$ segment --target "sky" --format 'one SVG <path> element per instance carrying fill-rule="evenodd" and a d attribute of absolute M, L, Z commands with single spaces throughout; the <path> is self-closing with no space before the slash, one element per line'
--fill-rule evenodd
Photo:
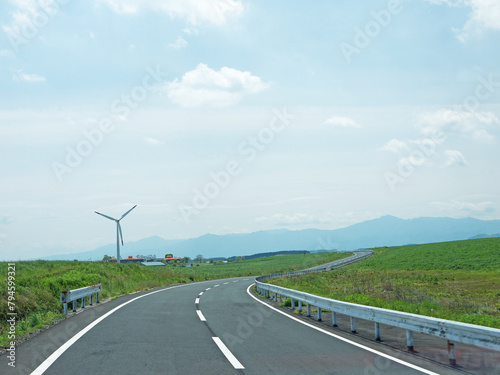
<path fill-rule="evenodd" d="M 389 214 L 402 218 L 437 217 L 500 219 L 500 147 L 500 3 L 496 0 L 318 1 L 206 0 L 4 0 L 0 6 L 0 259 L 24 259 L 85 251 L 116 242 L 115 224 L 93 211 L 118 218 L 134 205 L 138 206 L 121 221 L 125 243 L 156 235 L 168 239 L 185 239 L 207 234 L 241 233 L 277 229 L 336 229 Z"/>

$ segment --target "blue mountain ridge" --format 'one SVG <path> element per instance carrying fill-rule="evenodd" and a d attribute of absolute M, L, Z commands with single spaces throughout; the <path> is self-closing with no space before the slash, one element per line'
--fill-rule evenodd
<path fill-rule="evenodd" d="M 161 258 L 167 253 L 172 253 L 177 257 L 188 257 L 193 258 L 200 253 L 206 258 L 242 256 L 266 252 L 273 252 L 287 250 L 304 250 L 313 251 L 328 250 L 347 251 L 373 247 L 390 246 L 397 246 L 409 244 L 418 244 L 498 236 L 500 231 L 500 220 L 484 220 L 469 218 L 462 219 L 425 217 L 410 219 L 402 219 L 389 215 L 359 223 L 343 228 L 332 230 L 309 229 L 295 230 L 282 229 L 223 235 L 206 234 L 195 238 L 180 240 L 168 240 L 155 236 L 128 243 L 121 249 L 121 257 L 140 254 L 145 255 L 154 254 Z M 48 260 L 100 260 L 105 255 L 116 256 L 116 244 L 110 244 L 91 251 L 40 258 Z"/>

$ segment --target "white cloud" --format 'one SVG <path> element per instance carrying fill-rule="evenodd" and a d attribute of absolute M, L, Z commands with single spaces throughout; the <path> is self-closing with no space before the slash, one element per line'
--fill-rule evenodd
<path fill-rule="evenodd" d="M 428 0 L 425 1 L 438 5 L 445 4 L 452 7 L 461 6 L 466 6 L 472 8 L 467 21 L 461 29 L 454 29 L 457 35 L 457 38 L 462 42 L 467 41 L 471 36 L 480 34 L 485 30 L 489 29 L 493 30 L 500 31 L 500 2 L 497 0 Z"/>
<path fill-rule="evenodd" d="M 142 139 L 148 143 L 153 145 L 157 145 L 164 144 L 164 142 L 151 137 L 145 137 Z"/>
<path fill-rule="evenodd" d="M 238 18 L 243 12 L 244 8 L 242 1 L 232 0 L 97 0 L 98 3 L 104 3 L 117 13 L 129 14 L 133 14 L 143 10 L 161 11 L 169 15 L 171 18 L 178 17 L 184 18 L 193 25 L 197 25 L 204 22 L 208 22 L 217 25 L 223 25 L 227 23 L 232 19 Z"/>
<path fill-rule="evenodd" d="M 199 30 L 195 28 L 187 28 L 183 29 L 183 32 L 189 35 L 197 36 L 199 34 Z"/>
<path fill-rule="evenodd" d="M 492 112 L 462 111 L 442 109 L 431 112 L 427 112 L 420 114 L 417 118 L 417 126 L 422 135 L 426 137 L 431 137 L 439 133 L 454 134 L 460 134 L 470 136 L 474 139 L 480 141 L 487 140 L 488 144 L 495 138 L 483 128 L 500 123 L 499 119 Z M 484 130 L 478 134 L 474 135 L 478 130 Z"/>
<path fill-rule="evenodd" d="M 341 116 L 333 116 L 325 120 L 324 124 L 330 125 L 334 127 L 339 127 L 350 128 L 348 127 L 356 128 L 360 128 L 360 124 L 359 126 L 355 121 L 350 118 Z"/>
<path fill-rule="evenodd" d="M 11 25 L 6 25 L 2 26 L 5 33 L 15 40 L 22 38 L 29 39 L 35 35 L 39 28 L 44 27 L 45 26 L 37 26 L 37 19 L 49 19 L 55 16 L 58 12 L 59 8 L 51 4 L 51 1 L 31 0 L 12 0 L 9 2 L 13 5 L 14 10 L 10 12 L 12 19 Z M 36 30 L 35 34 L 33 34 L 33 30 Z"/>
<path fill-rule="evenodd" d="M 467 164 L 465 158 L 461 152 L 456 150 L 445 150 L 444 155 L 445 153 L 446 159 L 447 158 L 444 164 L 444 167 L 450 167 L 455 165 L 459 165 L 464 166 Z"/>
<path fill-rule="evenodd" d="M 495 142 L 495 137 L 484 129 L 480 129 L 473 132 L 473 139 L 478 142 L 488 144 L 494 144 Z"/>
<path fill-rule="evenodd" d="M 394 153 L 398 153 L 402 151 L 407 151 L 410 149 L 409 148 L 405 142 L 396 139 L 392 139 L 392 140 L 388 142 L 383 146 L 379 149 L 386 151 L 389 151 Z"/>
<path fill-rule="evenodd" d="M 193 70 L 185 73 L 181 79 L 176 79 L 172 82 L 166 83 L 165 88 L 168 93 L 168 97 L 175 103 L 183 107 L 214 106 L 220 107 L 232 105 L 239 101 L 243 95 L 261 92 L 269 87 L 269 83 L 262 82 L 261 78 L 253 75 L 249 72 L 245 72 L 226 67 L 221 68 L 218 72 L 204 64 L 200 64 Z"/>
<path fill-rule="evenodd" d="M 451 202 L 433 202 L 432 205 L 440 211 L 450 216 L 469 216 L 472 214 L 476 215 L 480 214 L 484 214 L 493 213 L 495 210 L 494 204 L 488 201 L 478 202 L 480 203 L 465 202 L 452 200 Z"/>
<path fill-rule="evenodd" d="M 472 36 L 472 35 L 479 34 L 483 31 L 488 29 L 500 31 L 500 2 L 497 0 L 469 0 L 465 2 L 473 9 L 467 21 L 461 30 L 458 30 L 457 35 L 460 41 L 464 42 Z"/>
<path fill-rule="evenodd" d="M 188 44 L 186 40 L 179 36 L 175 42 L 169 44 L 168 47 L 176 49 L 181 49 L 187 47 Z"/>
<path fill-rule="evenodd" d="M 20 72 L 15 73 L 12 77 L 14 81 L 19 82 L 37 83 L 44 82 L 46 81 L 45 77 L 37 75 L 38 74 L 31 74 L 23 73 L 22 71 L 18 71 Z"/>

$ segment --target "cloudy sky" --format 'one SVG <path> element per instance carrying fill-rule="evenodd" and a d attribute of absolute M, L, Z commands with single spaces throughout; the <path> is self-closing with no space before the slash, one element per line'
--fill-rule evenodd
<path fill-rule="evenodd" d="M 17 259 L 90 250 L 115 241 L 115 224 L 95 214 L 95 210 L 117 218 L 135 204 L 139 205 L 122 223 L 125 242 L 156 235 L 169 239 L 190 238 L 208 233 L 221 234 L 285 228 L 293 230 L 307 228 L 335 229 L 388 214 L 404 218 L 444 216 L 500 219 L 500 146 L 500 4 L 497 0 L 319 1 L 209 0 L 7 0 L 0 2 L 0 239 L 1 259 Z"/>

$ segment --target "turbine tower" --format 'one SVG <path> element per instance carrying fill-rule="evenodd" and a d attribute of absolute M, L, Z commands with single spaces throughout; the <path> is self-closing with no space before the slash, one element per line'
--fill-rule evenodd
<path fill-rule="evenodd" d="M 137 205 L 136 205 L 126 212 L 118 219 L 105 215 L 96 211 L 94 212 L 108 219 L 115 221 L 117 224 L 117 255 L 116 260 L 117 258 L 117 263 L 120 263 L 120 239 L 123 247 L 123 238 L 120 224 L 120 220 L 121 220 L 134 209 Z"/>

